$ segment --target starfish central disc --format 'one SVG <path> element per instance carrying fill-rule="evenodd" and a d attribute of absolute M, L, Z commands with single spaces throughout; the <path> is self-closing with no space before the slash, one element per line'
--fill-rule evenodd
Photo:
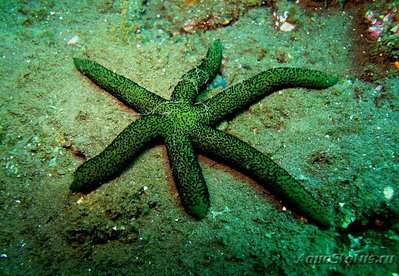
<path fill-rule="evenodd" d="M 187 103 L 179 102 L 170 102 L 165 105 L 165 109 L 162 113 L 171 123 L 175 127 L 173 128 L 181 133 L 188 134 L 192 132 L 198 123 L 199 121 L 195 107 Z"/>

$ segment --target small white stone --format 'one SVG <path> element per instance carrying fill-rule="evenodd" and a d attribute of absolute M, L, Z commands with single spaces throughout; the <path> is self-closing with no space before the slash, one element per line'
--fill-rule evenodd
<path fill-rule="evenodd" d="M 67 40 L 66 44 L 69 45 L 73 45 L 77 43 L 78 41 L 78 37 L 77 35 L 73 35 L 69 40 Z"/>
<path fill-rule="evenodd" d="M 384 192 L 384 197 L 388 200 L 392 199 L 393 195 L 394 195 L 394 191 L 392 187 L 388 186 L 386 186 L 385 188 L 384 186 L 383 194 Z"/>
<path fill-rule="evenodd" d="M 80 197 L 76 203 L 78 204 L 81 204 L 83 202 L 84 198 L 82 196 L 81 199 Z"/>
<path fill-rule="evenodd" d="M 286 21 L 282 24 L 281 23 L 280 30 L 285 32 L 289 32 L 295 29 L 296 25 L 290 23 Z"/>

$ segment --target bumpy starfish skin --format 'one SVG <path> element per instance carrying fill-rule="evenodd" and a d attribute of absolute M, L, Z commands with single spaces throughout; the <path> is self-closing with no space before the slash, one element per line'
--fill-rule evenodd
<path fill-rule="evenodd" d="M 323 227 L 331 227 L 330 212 L 323 208 L 307 190 L 287 172 L 268 157 L 248 144 L 229 134 L 211 127 L 242 110 L 269 94 L 280 89 L 292 87 L 302 87 L 318 89 L 326 88 L 335 84 L 338 79 L 319 71 L 296 68 L 277 68 L 268 70 L 242 82 L 229 87 L 215 96 L 201 103 L 194 103 L 202 87 L 215 77 L 219 70 L 222 56 L 222 46 L 220 40 L 216 40 L 209 49 L 205 60 L 197 67 L 185 74 L 176 86 L 169 101 L 162 98 L 143 88 L 134 82 L 117 74 L 90 60 L 74 58 L 74 62 L 77 69 L 102 88 L 111 93 L 130 107 L 144 115 L 124 129 L 103 152 L 79 166 L 74 175 L 74 180 L 70 187 L 72 191 L 88 192 L 96 188 L 104 182 L 114 177 L 153 140 L 165 142 L 175 182 L 184 207 L 189 214 L 198 219 L 205 217 L 210 204 L 208 190 L 195 154 L 196 148 L 230 165 L 251 176 L 264 186 L 278 195 L 297 212 L 306 216 Z"/>

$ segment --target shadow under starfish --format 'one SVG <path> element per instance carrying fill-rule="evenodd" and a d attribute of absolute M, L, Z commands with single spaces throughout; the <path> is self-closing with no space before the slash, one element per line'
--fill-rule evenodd
<path fill-rule="evenodd" d="M 106 181 L 111 179 L 121 172 L 128 162 L 140 153 L 146 145 L 155 140 L 165 142 L 173 174 L 183 206 L 190 215 L 199 220 L 206 216 L 210 203 L 208 190 L 194 151 L 198 149 L 209 155 L 214 157 L 250 176 L 284 200 L 293 209 L 326 229 L 333 224 L 328 209 L 322 207 L 308 191 L 286 171 L 265 155 L 241 140 L 227 133 L 213 128 L 225 118 L 230 117 L 277 90 L 292 87 L 302 87 L 316 89 L 322 89 L 334 85 L 339 79 L 317 70 L 284 67 L 267 70 L 244 81 L 229 87 L 213 97 L 203 102 L 196 103 L 196 99 L 202 88 L 212 80 L 220 70 L 222 47 L 220 40 L 215 40 L 209 49 L 205 59 L 201 64 L 184 75 L 175 87 L 170 100 L 166 100 L 140 86 L 134 82 L 109 70 L 94 62 L 86 59 L 74 58 L 76 68 L 99 86 L 118 98 L 128 106 L 139 112 L 143 116 L 125 128 L 103 152 L 79 166 L 74 174 L 74 180 L 70 187 L 71 191 L 90 192 Z"/>

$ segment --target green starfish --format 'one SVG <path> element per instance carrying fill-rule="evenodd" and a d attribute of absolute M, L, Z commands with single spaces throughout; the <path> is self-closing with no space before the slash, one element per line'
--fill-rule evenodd
<path fill-rule="evenodd" d="M 215 40 L 209 49 L 205 60 L 197 67 L 185 74 L 175 87 L 170 100 L 166 100 L 149 91 L 130 80 L 113 72 L 90 60 L 74 58 L 76 68 L 99 86 L 118 98 L 128 106 L 143 114 L 141 118 L 127 126 L 103 152 L 79 166 L 74 175 L 74 180 L 70 187 L 72 191 L 89 192 L 116 176 L 120 171 L 152 141 L 161 141 L 165 143 L 173 174 L 183 206 L 190 215 L 199 220 L 206 216 L 210 203 L 208 190 L 194 151 L 198 149 L 211 156 L 221 160 L 256 179 L 259 183 L 275 193 L 299 213 L 324 227 L 330 227 L 332 223 L 329 217 L 329 212 L 321 206 L 308 191 L 287 172 L 268 157 L 248 144 L 237 138 L 213 127 L 226 118 L 236 114 L 267 95 L 277 90 L 292 87 L 302 87 L 318 89 L 326 88 L 335 84 L 338 79 L 319 71 L 296 68 L 277 68 L 268 70 L 242 82 L 229 87 L 213 97 L 203 102 L 195 103 L 196 99 L 202 88 L 212 80 L 219 71 L 222 57 L 222 45 L 220 40 Z"/>

